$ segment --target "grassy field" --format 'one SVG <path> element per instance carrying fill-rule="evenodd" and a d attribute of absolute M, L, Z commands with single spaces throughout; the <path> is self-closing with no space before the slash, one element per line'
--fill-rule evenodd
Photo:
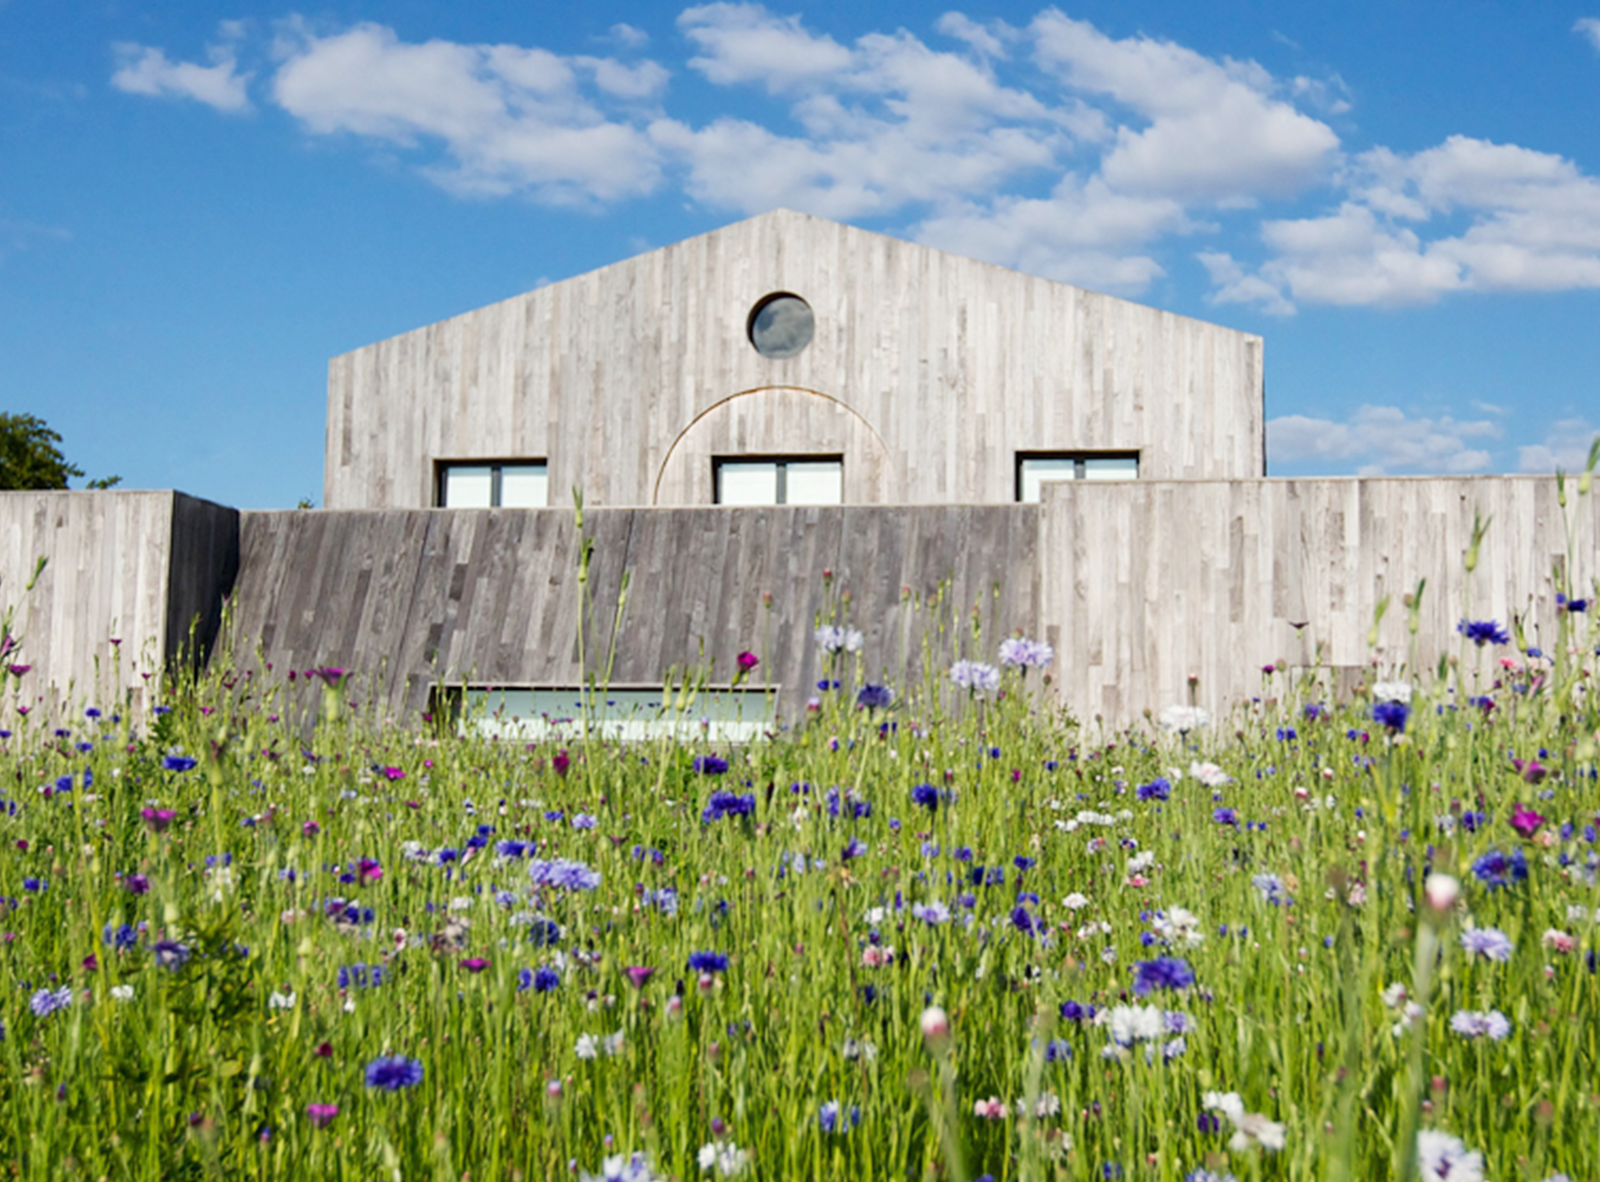
<path fill-rule="evenodd" d="M 1596 635 L 1587 602 L 1569 601 L 1552 655 L 1530 656 L 1498 629 L 1462 630 L 1459 661 L 1443 680 L 1397 678 L 1339 706 L 1280 673 L 1263 670 L 1261 699 L 1220 720 L 1177 707 L 1142 730 L 1092 741 L 1041 703 L 1042 651 L 1007 650 L 1034 665 L 968 666 L 934 683 L 867 693 L 859 654 L 836 652 L 803 722 L 739 750 L 688 742 L 531 744 L 385 726 L 325 707 L 313 733 L 292 727 L 273 688 L 217 672 L 179 690 L 144 726 L 92 708 L 61 728 L 26 717 L 0 743 L 0 1021 L 0 1175 L 23 1178 L 404 1178 L 1131 1179 L 1290 1178 L 1591 1179 L 1600 1174 L 1600 979 L 1597 969 Z M 358 670 L 324 690 L 329 708 L 359 693 Z"/>

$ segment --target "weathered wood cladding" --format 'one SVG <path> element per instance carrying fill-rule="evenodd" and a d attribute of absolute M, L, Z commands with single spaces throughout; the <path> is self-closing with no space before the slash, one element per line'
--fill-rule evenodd
<path fill-rule="evenodd" d="M 16 610 L 13 625 L 24 646 L 14 661 L 31 665 L 15 701 L 7 694 L 6 710 L 20 703 L 109 705 L 132 693 L 136 704 L 160 684 L 159 677 L 189 632 L 189 620 L 199 617 L 197 637 L 204 645 L 213 634 L 230 578 L 229 553 L 237 554 L 237 512 L 172 491 L 146 491 L 0 492 L 0 602 Z M 24 589 L 40 557 L 47 562 L 31 592 Z"/>
<path fill-rule="evenodd" d="M 800 214 L 776 211 L 357 350 L 331 361 L 324 504 L 331 509 L 420 508 L 432 504 L 436 461 L 520 456 L 548 459 L 551 490 L 582 487 L 591 506 L 704 505 L 712 500 L 709 455 L 724 448 L 753 453 L 843 452 L 847 503 L 1007 503 L 1013 499 L 1015 454 L 1020 450 L 1139 450 L 1145 478 L 1243 478 L 1263 475 L 1262 340 L 1254 336 Z M 746 337 L 747 316 L 761 296 L 790 291 L 808 300 L 816 316 L 815 340 L 791 360 L 758 355 Z"/>
<path fill-rule="evenodd" d="M 1283 480 L 1051 486 L 1044 499 L 1039 545 L 1043 632 L 1064 658 L 1058 684 L 1078 718 L 1124 722 L 1167 704 L 1187 702 L 1192 675 L 1198 703 L 1216 712 L 1263 692 L 1262 667 L 1283 661 L 1292 670 L 1321 661 L 1335 684 L 1394 674 L 1407 659 L 1410 636 L 1404 598 L 1426 579 L 1415 646 L 1417 667 L 1432 672 L 1441 656 L 1463 653 L 1455 628 L 1462 617 L 1524 620 L 1528 644 L 1552 648 L 1556 632 L 1554 569 L 1568 565 L 1568 520 L 1572 526 L 1573 593 L 1592 596 L 1600 567 L 1600 496 L 1570 497 L 1565 516 L 1550 477 Z M 1464 569 L 1475 513 L 1490 521 L 1475 574 Z M 1386 595 L 1392 600 L 1373 649 L 1366 644 L 1376 605 Z M 1493 657 L 1485 652 L 1481 662 L 1486 682 L 1494 677 Z M 1477 666 L 1480 656 L 1467 645 L 1468 662 Z"/>
<path fill-rule="evenodd" d="M 816 613 L 850 595 L 840 617 L 863 631 L 868 675 L 918 676 L 925 629 L 942 652 L 955 652 L 976 607 L 987 636 L 1029 626 L 1038 616 L 1035 552 L 1037 506 L 951 506 L 907 509 L 831 508 L 596 510 L 585 514 L 585 534 L 592 540 L 584 662 L 579 661 L 577 537 L 571 512 L 528 510 L 245 513 L 232 638 L 236 654 L 256 652 L 279 672 L 333 665 L 359 672 L 359 697 L 377 693 L 394 716 L 416 716 L 437 683 L 574 685 L 606 665 L 621 579 L 631 578 L 611 675 L 615 683 L 657 684 L 670 669 L 708 666 L 726 682 L 742 649 L 763 657 L 753 683 L 782 685 L 787 712 L 798 710 L 821 670 L 814 635 Z"/>

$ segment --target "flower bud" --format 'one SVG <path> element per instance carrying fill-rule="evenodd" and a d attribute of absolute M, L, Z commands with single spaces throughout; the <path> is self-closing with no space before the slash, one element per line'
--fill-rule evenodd
<path fill-rule="evenodd" d="M 1424 886 L 1424 893 L 1427 904 L 1434 912 L 1443 913 L 1451 910 L 1459 898 L 1461 891 L 1461 884 L 1455 877 L 1442 874 L 1430 874 L 1426 880 Z"/>
<path fill-rule="evenodd" d="M 949 1016 L 941 1007 L 931 1006 L 923 1011 L 920 1020 L 920 1027 L 925 1040 L 931 1046 L 941 1046 L 949 1042 L 951 1031 Z"/>

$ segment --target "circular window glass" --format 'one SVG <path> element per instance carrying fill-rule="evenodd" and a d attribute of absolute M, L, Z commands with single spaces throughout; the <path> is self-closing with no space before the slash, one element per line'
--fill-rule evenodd
<path fill-rule="evenodd" d="M 790 293 L 777 293 L 766 297 L 755 306 L 750 315 L 747 330 L 751 343 L 760 354 L 771 359 L 787 359 L 797 355 L 812 341 L 815 326 L 814 315 L 806 301 Z"/>

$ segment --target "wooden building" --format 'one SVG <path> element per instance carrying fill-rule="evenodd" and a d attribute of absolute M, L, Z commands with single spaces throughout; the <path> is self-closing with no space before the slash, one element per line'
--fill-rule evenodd
<path fill-rule="evenodd" d="M 513 713 L 559 713 L 580 686 L 609 666 L 615 700 L 645 704 L 669 671 L 697 667 L 727 685 L 741 650 L 756 652 L 761 721 L 799 715 L 825 665 L 815 626 L 829 619 L 861 631 L 859 675 L 905 686 L 959 657 L 991 660 L 1000 637 L 1021 631 L 1056 646 L 1052 693 L 1083 722 L 1120 726 L 1190 698 L 1217 714 L 1263 690 L 1263 666 L 1318 670 L 1330 692 L 1458 651 L 1457 614 L 1523 620 L 1530 642 L 1554 634 L 1556 593 L 1593 588 L 1600 545 L 1600 496 L 1558 498 L 1552 478 L 1266 479 L 1261 338 L 795 213 L 780 210 L 360 349 L 330 363 L 324 510 L 241 513 L 173 493 L 0 494 L 0 607 L 14 606 L 32 678 L 0 705 L 152 697 L 190 630 L 202 655 L 216 639 L 221 597 L 230 595 L 233 652 L 282 672 L 332 664 L 355 671 L 363 698 L 397 718 L 416 718 L 449 689 L 470 695 L 500 686 Z M 1428 579 L 1418 636 L 1397 608 L 1368 641 L 1375 606 Z M 571 489 L 583 490 L 589 574 L 582 586 Z M 1494 519 L 1473 575 L 1462 564 L 1475 516 Z M 51 559 L 37 587 L 21 592 L 35 558 Z"/>

